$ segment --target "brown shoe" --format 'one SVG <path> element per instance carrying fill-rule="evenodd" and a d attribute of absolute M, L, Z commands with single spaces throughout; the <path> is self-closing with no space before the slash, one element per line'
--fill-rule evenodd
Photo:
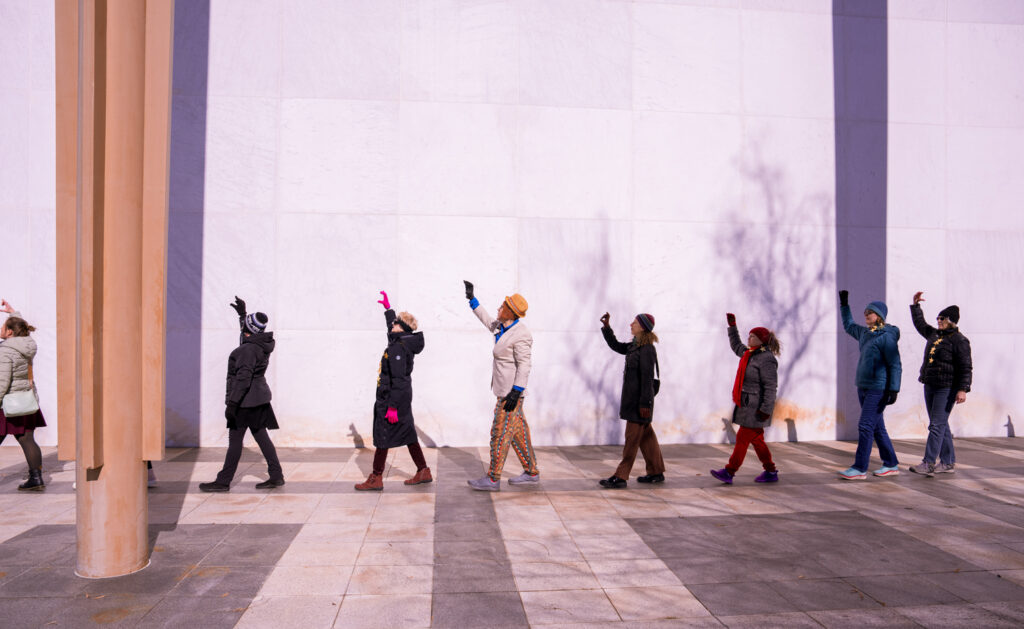
<path fill-rule="evenodd" d="M 382 491 L 383 488 L 382 475 L 371 472 L 367 480 L 363 483 L 357 484 L 354 486 L 355 490 L 362 491 Z"/>
<path fill-rule="evenodd" d="M 404 485 L 413 485 L 432 482 L 432 476 L 429 467 L 426 467 L 420 470 L 417 470 L 416 474 L 411 478 L 404 481 Z"/>

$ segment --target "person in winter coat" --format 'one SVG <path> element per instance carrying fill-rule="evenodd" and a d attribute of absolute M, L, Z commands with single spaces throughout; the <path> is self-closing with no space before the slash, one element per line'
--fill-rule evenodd
<path fill-rule="evenodd" d="M 647 474 L 636 478 L 640 483 L 657 483 L 664 482 L 665 465 L 659 443 L 652 425 L 657 363 L 657 351 L 653 344 L 659 341 L 653 330 L 655 322 L 653 315 L 643 313 L 636 316 L 630 325 L 631 341 L 627 343 L 619 342 L 609 324 L 610 314 L 606 312 L 601 318 L 603 338 L 612 350 L 626 356 L 623 377 L 619 415 L 626 423 L 622 460 L 611 477 L 599 481 L 599 485 L 605 488 L 625 488 L 638 451 L 643 454 Z"/>
<path fill-rule="evenodd" d="M 925 402 L 929 418 L 929 431 L 922 463 L 908 468 L 912 472 L 932 477 L 935 473 L 953 473 L 955 469 L 955 455 L 952 435 L 948 421 L 953 405 L 965 402 L 972 383 L 972 362 L 970 342 L 958 328 L 960 314 L 958 306 L 953 305 L 941 310 L 937 317 L 938 329 L 926 323 L 920 304 L 923 293 L 917 292 L 910 307 L 912 320 L 916 329 L 927 341 L 919 379 L 924 385 Z M 940 463 L 936 467 L 937 456 Z"/>
<path fill-rule="evenodd" d="M 891 476 L 899 474 L 897 457 L 885 427 L 883 414 L 885 406 L 893 404 L 896 400 L 900 387 L 902 369 L 898 347 L 900 333 L 898 327 L 886 323 L 887 307 L 882 301 L 873 301 L 866 306 L 864 313 L 866 326 L 854 323 L 848 301 L 848 290 L 839 291 L 841 316 L 845 331 L 859 342 L 860 353 L 856 374 L 856 383 L 861 409 L 858 427 L 859 435 L 854 464 L 849 468 L 840 472 L 841 479 L 850 480 L 865 480 L 873 441 L 877 443 L 883 466 L 872 473 L 876 476 Z"/>
<path fill-rule="evenodd" d="M 30 335 L 35 329 L 4 299 L 0 310 L 9 316 L 0 328 L 0 405 L 8 393 L 22 391 L 33 391 L 32 362 L 37 352 L 37 345 Z M 46 487 L 42 475 L 42 457 L 40 449 L 34 439 L 34 429 L 47 425 L 40 409 L 31 414 L 15 417 L 6 417 L 0 409 L 0 444 L 9 435 L 13 435 L 23 450 L 29 469 L 29 479 L 17 488 L 22 491 L 42 491 Z"/>
<path fill-rule="evenodd" d="M 236 301 L 232 306 L 239 315 L 240 333 L 240 345 L 229 354 L 226 383 L 225 414 L 229 431 L 229 445 L 223 467 L 213 482 L 199 484 L 200 489 L 205 492 L 225 492 L 229 490 L 241 456 L 244 435 L 247 429 L 251 432 L 267 462 L 269 479 L 256 485 L 257 489 L 275 488 L 285 484 L 282 468 L 268 431 L 279 428 L 271 403 L 272 394 L 265 377 L 269 364 L 269 358 L 275 347 L 273 333 L 265 330 L 269 320 L 266 314 L 259 312 L 247 314 L 245 302 L 236 296 Z"/>
<path fill-rule="evenodd" d="M 773 332 L 761 326 L 751 329 L 746 344 L 741 342 L 734 314 L 727 312 L 728 334 L 732 350 L 740 359 L 732 393 L 734 404 L 732 422 L 740 426 L 736 433 L 736 441 L 733 452 L 726 466 L 718 470 L 711 470 L 711 475 L 725 484 L 732 484 L 735 475 L 742 464 L 749 446 L 752 444 L 764 470 L 754 481 L 761 483 L 778 482 L 778 472 L 770 451 L 764 439 L 764 429 L 770 425 L 776 399 L 778 362 L 776 357 L 781 353 L 781 347 Z"/>
<path fill-rule="evenodd" d="M 382 480 L 388 449 L 406 445 L 417 468 L 415 475 L 405 481 L 406 486 L 432 482 L 431 470 L 427 466 L 417 435 L 411 405 L 413 396 L 411 375 L 414 367 L 414 357 L 424 349 L 424 338 L 422 333 L 417 331 L 417 321 L 409 312 L 403 312 L 397 315 L 391 308 L 387 293 L 381 290 L 382 300 L 377 301 L 384 307 L 388 342 L 379 366 L 375 401 L 373 411 L 373 443 L 376 449 L 371 473 L 365 482 L 355 485 L 355 490 L 383 490 Z"/>
<path fill-rule="evenodd" d="M 511 485 L 539 484 L 539 473 L 527 423 L 523 410 L 526 387 L 531 368 L 532 335 L 522 320 L 528 308 L 527 300 L 517 293 L 506 297 L 498 309 L 496 321 L 486 313 L 475 297 L 473 283 L 464 280 L 466 298 L 475 315 L 494 337 L 491 390 L 497 398 L 491 432 L 489 469 L 484 477 L 467 481 L 475 491 L 500 491 L 500 478 L 509 447 L 515 451 L 524 469 L 523 473 L 508 480 Z"/>

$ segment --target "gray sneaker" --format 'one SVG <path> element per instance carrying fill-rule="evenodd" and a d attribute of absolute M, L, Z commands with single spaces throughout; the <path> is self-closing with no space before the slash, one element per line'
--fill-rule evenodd
<path fill-rule="evenodd" d="M 947 464 L 939 463 L 935 469 L 935 473 L 955 473 L 955 464 Z"/>
<path fill-rule="evenodd" d="M 532 475 L 524 471 L 523 473 L 518 476 L 508 479 L 508 483 L 511 485 L 515 485 L 538 484 L 540 479 L 539 473 Z"/>
<path fill-rule="evenodd" d="M 933 477 L 936 470 L 934 465 L 926 462 L 922 462 L 908 468 L 910 472 L 927 476 L 928 477 Z"/>
<path fill-rule="evenodd" d="M 500 490 L 500 483 L 491 479 L 486 475 L 478 479 L 468 480 L 467 482 L 474 490 L 483 491 L 490 491 L 495 492 Z"/>

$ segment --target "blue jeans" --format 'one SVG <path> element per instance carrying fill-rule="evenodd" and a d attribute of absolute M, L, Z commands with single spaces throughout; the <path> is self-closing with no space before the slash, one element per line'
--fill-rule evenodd
<path fill-rule="evenodd" d="M 887 467 L 893 467 L 898 465 L 897 457 L 885 427 L 883 415 L 884 407 L 881 403 L 884 394 L 884 390 L 876 390 L 858 389 L 858 394 L 861 405 L 861 412 L 859 420 L 859 437 L 854 463 L 852 467 L 862 472 L 867 472 L 873 442 L 877 443 L 883 465 Z"/>
<path fill-rule="evenodd" d="M 950 414 L 956 399 L 956 392 L 949 388 L 936 388 L 926 384 L 924 390 L 926 406 L 929 418 L 929 434 L 927 439 L 923 461 L 930 464 L 934 464 L 937 456 L 943 464 L 955 464 L 955 455 L 953 443 L 953 438 L 948 422 Z"/>

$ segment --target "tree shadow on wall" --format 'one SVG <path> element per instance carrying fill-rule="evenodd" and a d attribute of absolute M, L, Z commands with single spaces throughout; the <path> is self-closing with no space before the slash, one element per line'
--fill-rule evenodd
<path fill-rule="evenodd" d="M 561 225 L 550 235 L 557 244 L 549 250 L 571 253 L 573 260 L 566 260 L 560 273 L 571 274 L 570 288 L 575 299 L 575 315 L 570 319 L 579 323 L 573 329 L 592 334 L 596 340 L 593 344 L 580 347 L 575 342 L 576 337 L 567 335 L 561 354 L 568 357 L 568 373 L 563 372 L 562 377 L 577 380 L 570 387 L 574 392 L 582 385 L 580 410 L 577 416 L 556 422 L 552 434 L 553 443 L 571 443 L 580 439 L 598 444 L 620 443 L 623 428 L 618 416 L 622 363 L 623 357 L 608 349 L 601 335 L 599 318 L 606 311 L 612 312 L 612 325 L 622 324 L 624 296 L 612 294 L 612 249 L 610 225 L 607 220 L 597 221 L 600 231 L 594 240 L 600 244 L 595 248 L 579 254 L 583 248 Z"/>
<path fill-rule="evenodd" d="M 746 196 L 745 207 L 732 210 L 724 217 L 721 231 L 716 237 L 716 258 L 726 276 L 741 278 L 743 302 L 734 305 L 742 327 L 745 312 L 755 311 L 766 320 L 755 325 L 765 325 L 776 332 L 784 350 L 779 361 L 779 399 L 788 398 L 787 393 L 793 386 L 793 375 L 799 373 L 803 381 L 832 382 L 834 375 L 823 370 L 802 368 L 816 360 L 811 353 L 815 334 L 834 319 L 834 311 L 825 295 L 830 295 L 834 285 L 834 247 L 831 238 L 830 218 L 833 210 L 833 199 L 825 192 L 804 195 L 797 199 L 791 197 L 786 169 L 763 160 L 759 141 L 754 140 L 737 165 L 749 192 Z M 796 428 L 799 418 L 775 416 L 786 422 L 789 441 L 796 441 Z M 760 203 L 759 223 L 751 223 L 752 207 Z M 816 238 L 811 237 L 815 230 L 821 235 Z"/>

